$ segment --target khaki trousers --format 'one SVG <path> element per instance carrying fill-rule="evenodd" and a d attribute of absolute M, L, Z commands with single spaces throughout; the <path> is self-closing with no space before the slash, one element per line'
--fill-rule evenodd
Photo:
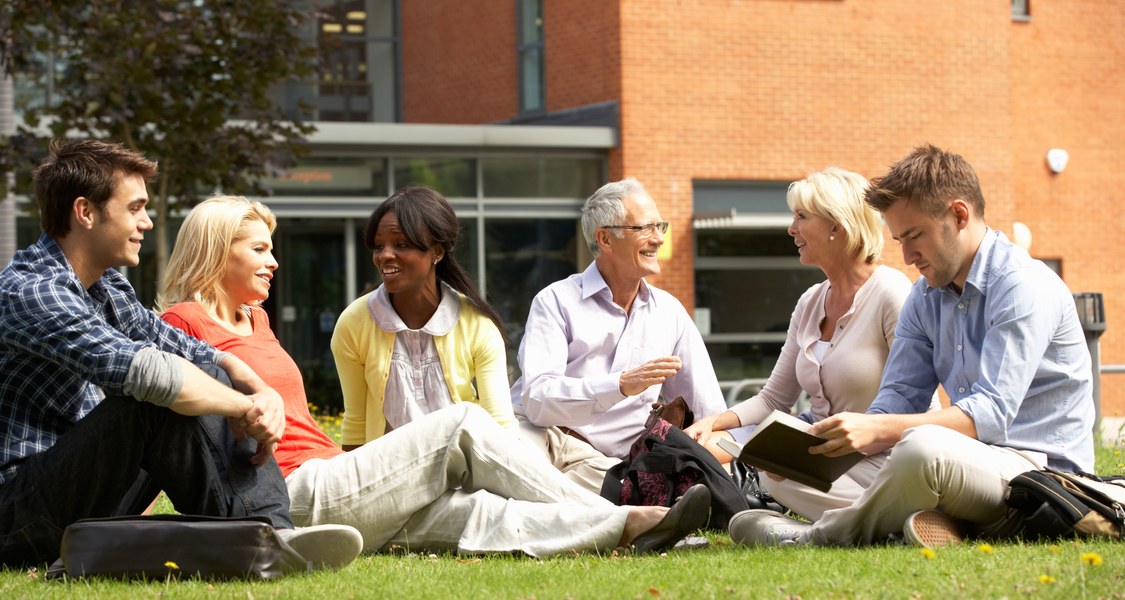
<path fill-rule="evenodd" d="M 871 483 L 854 502 L 845 507 L 826 511 L 805 534 L 807 541 L 824 545 L 845 545 L 868 544 L 884 541 L 889 534 L 901 532 L 906 518 L 915 511 L 936 509 L 954 518 L 986 527 L 1001 519 L 1006 511 L 1004 500 L 1009 480 L 1022 472 L 1046 466 L 1046 456 L 1041 453 L 989 445 L 941 426 L 927 425 L 907 430 Z"/>

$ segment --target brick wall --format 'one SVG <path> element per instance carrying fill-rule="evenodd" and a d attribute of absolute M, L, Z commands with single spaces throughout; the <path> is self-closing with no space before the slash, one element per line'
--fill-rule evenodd
<path fill-rule="evenodd" d="M 1107 330 L 1101 340 L 1103 364 L 1125 364 L 1125 274 L 1120 263 L 1125 257 L 1125 157 L 1125 40 L 1125 4 L 1114 0 L 1076 0 L 1069 2 L 1033 2 L 1031 23 L 1012 25 L 1010 41 L 1013 129 L 1012 133 L 1015 218 L 1027 224 L 1033 233 L 1031 251 L 1036 257 L 1062 259 L 1063 278 L 1074 292 L 1102 292 L 1105 299 Z M 1103 415 L 1125 416 L 1125 374 L 1102 376 Z M 1064 172 L 1053 175 L 1046 166 L 1045 155 L 1049 148 L 1066 148 L 1071 158 Z"/>
<path fill-rule="evenodd" d="M 516 58 L 516 17 L 514 0 L 427 0 L 419 2 L 402 2 L 403 121 L 418 123 L 487 123 L 511 117 L 518 109 Z"/>
<path fill-rule="evenodd" d="M 672 226 L 674 253 L 655 283 L 677 295 L 690 309 L 693 303 L 692 184 L 693 179 L 792 180 L 834 164 L 873 178 L 919 143 L 928 142 L 962 153 L 977 169 L 986 196 L 988 224 L 1011 235 L 1014 220 L 1028 224 L 1033 234 L 1032 255 L 1062 260 L 1064 278 L 1073 291 L 1101 291 L 1106 297 L 1108 331 L 1102 339 L 1103 363 L 1125 364 L 1125 277 L 1116 262 L 1125 257 L 1125 216 L 1120 209 L 1125 181 L 1125 48 L 1125 6 L 1118 0 L 1035 1 L 1031 23 L 1012 22 L 1008 3 L 973 0 L 788 0 L 606 1 L 544 0 L 548 107 L 552 111 L 613 99 L 620 100 L 621 145 L 610 153 L 610 177 L 635 176 L 645 183 Z M 448 0 L 404 5 L 407 121 L 477 123 L 516 117 L 515 2 L 481 1 L 472 11 Z M 1106 415 L 1125 414 L 1125 374 L 1103 377 L 1103 403 Z M 1072 158 L 1064 174 L 1050 175 L 1043 160 L 1050 147 L 1067 148 Z M 886 263 L 902 267 L 897 243 L 887 243 Z M 409 31 L 428 28 L 431 39 L 419 50 Z M 454 34 L 439 35 L 449 22 L 461 22 Z"/>

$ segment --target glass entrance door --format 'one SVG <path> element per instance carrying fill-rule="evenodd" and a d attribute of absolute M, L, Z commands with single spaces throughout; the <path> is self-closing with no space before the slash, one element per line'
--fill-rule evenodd
<path fill-rule="evenodd" d="M 346 305 L 344 241 L 345 225 L 343 219 L 283 219 L 275 238 L 280 269 L 276 279 L 279 283 L 267 304 L 273 328 L 281 343 L 301 369 L 309 402 L 322 411 L 334 413 L 342 410 L 342 396 L 330 348 L 330 341 L 337 317 Z"/>

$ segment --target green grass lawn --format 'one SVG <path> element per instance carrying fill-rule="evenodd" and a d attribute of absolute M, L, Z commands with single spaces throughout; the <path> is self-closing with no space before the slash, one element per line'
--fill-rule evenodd
<path fill-rule="evenodd" d="M 946 598 L 1125 598 L 1125 544 L 1118 541 L 1065 541 L 1052 544 L 965 544 L 932 552 L 910 547 L 889 546 L 858 549 L 794 548 L 750 549 L 733 545 L 725 534 L 711 534 L 712 547 L 701 550 L 674 552 L 662 556 L 594 555 L 566 556 L 540 560 L 519 556 L 465 557 L 421 554 L 364 556 L 340 571 L 311 573 L 271 582 L 240 582 L 162 581 L 146 583 L 88 582 L 44 582 L 38 571 L 0 570 L 0 598 L 76 597 L 87 598 L 296 598 L 317 597 L 337 599 L 399 597 L 413 600 L 429 598 L 613 598 L 634 599 L 685 598 Z M 1125 473 L 1122 445 L 1098 448 L 1097 469 L 1100 473 Z"/>

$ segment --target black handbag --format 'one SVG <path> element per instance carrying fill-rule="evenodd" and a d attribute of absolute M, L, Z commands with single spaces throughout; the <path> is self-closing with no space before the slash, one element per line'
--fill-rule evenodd
<path fill-rule="evenodd" d="M 1049 468 L 1024 472 L 1010 480 L 1005 501 L 1009 509 L 1004 519 L 981 532 L 982 537 L 1034 539 L 1054 539 L 1070 537 L 1105 537 L 1118 540 L 1125 538 L 1125 476 L 1100 476 L 1079 472 L 1064 472 Z"/>
<path fill-rule="evenodd" d="M 308 571 L 309 566 L 305 559 L 280 539 L 268 519 L 261 517 L 231 518 L 178 515 L 153 515 L 84 519 L 67 526 L 63 534 L 59 558 L 48 570 L 47 579 L 94 577 L 159 580 L 184 577 L 221 580 L 244 579 L 275 579 L 291 573 Z"/>

